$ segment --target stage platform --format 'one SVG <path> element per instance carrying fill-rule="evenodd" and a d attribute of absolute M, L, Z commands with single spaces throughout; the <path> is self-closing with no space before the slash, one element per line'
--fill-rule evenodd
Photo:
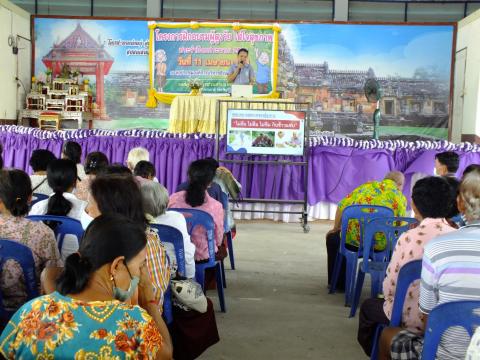
<path fill-rule="evenodd" d="M 324 208 L 329 204 L 335 204 L 356 187 L 369 180 L 380 179 L 390 170 L 401 170 L 406 176 L 404 193 L 409 199 L 412 178 L 421 174 L 433 174 L 434 157 L 437 152 L 448 151 L 457 151 L 460 155 L 460 166 L 458 174 L 462 173 L 464 168 L 471 163 L 480 163 L 480 146 L 468 143 L 454 144 L 444 141 L 433 142 L 429 141 L 406 142 L 402 141 L 358 141 L 346 138 L 324 137 L 311 137 L 310 142 L 308 194 L 309 212 L 312 218 L 331 218 L 335 208 Z M 84 156 L 93 151 L 103 151 L 112 162 L 125 163 L 128 152 L 132 147 L 141 146 L 147 148 L 150 153 L 150 159 L 156 168 L 159 181 L 172 193 L 178 184 L 185 180 L 188 166 L 191 161 L 214 155 L 215 139 L 213 135 L 197 134 L 173 134 L 155 130 L 101 130 L 43 131 L 33 128 L 10 126 L 0 126 L 0 141 L 4 147 L 3 156 L 5 167 L 16 167 L 31 173 L 28 163 L 32 151 L 41 148 L 50 149 L 55 155 L 60 156 L 63 143 L 67 140 L 74 140 L 81 144 Z M 227 166 L 242 184 L 244 197 L 249 198 L 295 200 L 303 199 L 303 175 L 300 167 L 291 165 L 229 164 Z M 274 160 L 272 156 L 254 156 L 250 155 L 249 159 Z M 221 138 L 221 158 L 224 158 L 225 139 Z M 255 204 L 250 206 L 258 210 L 266 205 Z M 289 217 L 278 216 L 281 220 L 297 220 Z M 245 155 L 228 156 L 237 159 Z M 292 159 L 284 156 L 281 160 Z"/>

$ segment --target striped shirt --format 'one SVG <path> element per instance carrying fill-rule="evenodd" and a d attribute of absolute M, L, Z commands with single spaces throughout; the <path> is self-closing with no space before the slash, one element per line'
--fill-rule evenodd
<path fill-rule="evenodd" d="M 471 224 L 449 234 L 435 238 L 426 246 L 423 259 L 419 305 L 422 312 L 428 314 L 439 304 L 456 301 L 467 300 L 480 300 L 480 224 Z M 454 359 L 464 359 L 469 342 L 469 336 L 463 328 L 454 327 L 445 332 L 437 352 L 437 358 L 444 360 Z"/>
<path fill-rule="evenodd" d="M 162 309 L 164 294 L 168 286 L 170 279 L 170 266 L 166 251 L 157 233 L 153 229 L 149 228 L 147 230 L 147 248 L 146 246 L 147 253 L 146 257 L 147 265 L 154 290 L 155 299 L 159 305 L 159 310 L 162 311 Z"/>

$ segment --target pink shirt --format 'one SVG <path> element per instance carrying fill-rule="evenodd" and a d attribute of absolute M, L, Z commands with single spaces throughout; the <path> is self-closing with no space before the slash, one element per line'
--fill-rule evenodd
<path fill-rule="evenodd" d="M 456 230 L 447 223 L 445 219 L 433 218 L 424 218 L 417 227 L 402 234 L 398 240 L 391 259 L 383 284 L 383 290 L 385 299 L 384 308 L 384 312 L 389 319 L 391 318 L 398 274 L 402 266 L 411 261 L 422 259 L 425 247 L 429 241 L 436 237 Z M 419 280 L 417 280 L 408 289 L 404 305 L 402 319 L 402 327 L 416 333 L 423 333 L 423 318 L 419 309 Z"/>
<path fill-rule="evenodd" d="M 224 231 L 224 214 L 222 204 L 214 199 L 205 191 L 205 202 L 200 206 L 195 207 L 195 209 L 202 210 L 210 214 L 213 218 L 215 226 L 215 252 L 217 252 L 219 246 L 222 244 Z M 195 254 L 195 260 L 197 261 L 209 259 L 208 244 L 205 231 L 197 227 L 193 231 L 191 235 L 191 240 L 196 249 Z M 192 208 L 185 200 L 186 191 L 179 191 L 170 196 L 168 207 L 171 208 Z"/>

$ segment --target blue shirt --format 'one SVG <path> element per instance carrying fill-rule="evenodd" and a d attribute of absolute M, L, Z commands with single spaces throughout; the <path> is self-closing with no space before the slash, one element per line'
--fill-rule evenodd
<path fill-rule="evenodd" d="M 255 74 L 253 69 L 251 65 L 249 64 L 244 64 L 244 66 L 233 82 L 233 84 L 242 85 L 248 85 L 252 82 L 253 82 L 255 78 Z M 229 69 L 227 73 L 229 75 L 235 72 L 238 66 L 237 64 L 232 64 Z"/>

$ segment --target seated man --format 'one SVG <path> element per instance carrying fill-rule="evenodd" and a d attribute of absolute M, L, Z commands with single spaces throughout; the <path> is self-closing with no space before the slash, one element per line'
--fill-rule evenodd
<path fill-rule="evenodd" d="M 467 225 L 456 231 L 437 237 L 429 242 L 424 251 L 420 291 L 419 309 L 424 315 L 424 327 L 427 322 L 428 314 L 439 304 L 455 301 L 468 300 L 480 301 L 480 254 L 478 250 L 480 246 L 480 173 L 472 172 L 465 177 L 460 186 L 458 198 L 458 208 L 467 220 Z M 379 359 L 420 359 L 423 347 L 423 337 L 402 328 L 385 328 L 381 335 Z M 437 352 L 437 359 L 464 359 L 470 339 L 465 330 L 456 328 L 451 328 L 444 333 Z"/>
<path fill-rule="evenodd" d="M 436 154 L 435 159 L 435 175 L 441 176 L 456 177 L 456 172 L 459 166 L 459 155 L 454 152 L 444 152 Z"/>
<path fill-rule="evenodd" d="M 404 216 L 406 211 L 406 199 L 402 192 L 404 181 L 404 176 L 401 172 L 395 171 L 390 171 L 382 181 L 374 181 L 368 182 L 356 188 L 356 189 L 339 202 L 335 217 L 334 228 L 327 233 L 326 240 L 328 259 L 328 283 L 330 284 L 336 257 L 340 242 L 341 218 L 342 212 L 347 206 L 354 205 L 368 205 L 383 206 L 391 208 L 394 212 L 394 216 Z M 346 245 L 353 249 L 358 248 L 360 239 L 359 232 L 359 225 L 357 221 L 351 221 L 346 236 Z M 342 267 L 337 284 L 337 289 L 344 289 L 345 271 L 345 263 L 344 261 Z M 385 248 L 385 239 L 383 235 L 376 237 L 375 249 L 382 250 Z"/>
<path fill-rule="evenodd" d="M 446 218 L 449 214 L 452 202 L 456 195 L 452 193 L 446 178 L 430 176 L 416 182 L 412 194 L 412 207 L 419 224 L 416 228 L 408 230 L 399 237 L 392 255 L 383 284 L 384 299 L 376 298 L 367 299 L 361 306 L 357 339 L 367 355 L 370 356 L 374 335 L 378 324 L 388 325 L 391 318 L 399 271 L 408 262 L 422 259 L 424 248 L 433 238 L 457 230 L 448 224 Z M 415 333 L 423 333 L 422 316 L 418 309 L 419 291 L 419 281 L 415 281 L 409 288 L 408 295 L 403 306 L 402 326 Z"/>

